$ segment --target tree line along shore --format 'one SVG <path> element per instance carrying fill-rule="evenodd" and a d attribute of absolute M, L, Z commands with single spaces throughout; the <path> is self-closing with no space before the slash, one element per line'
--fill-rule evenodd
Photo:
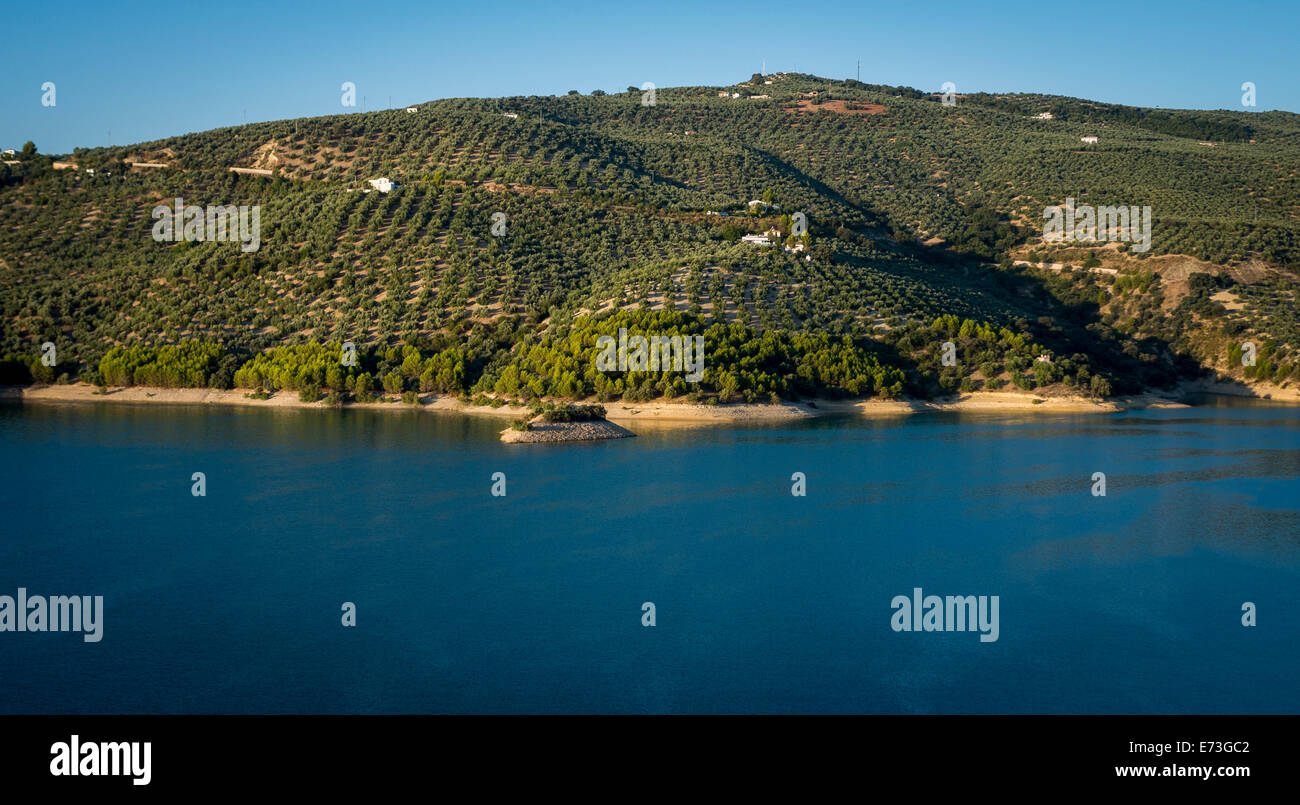
<path fill-rule="evenodd" d="M 620 312 L 551 327 L 541 334 L 508 320 L 460 334 L 411 339 L 399 345 L 304 342 L 254 353 L 196 340 L 157 346 L 113 346 L 93 365 L 42 362 L 40 352 L 0 358 L 0 385 L 87 383 L 94 386 L 224 390 L 243 389 L 256 397 L 291 391 L 302 403 L 369 403 L 389 396 L 411 402 L 426 394 L 448 395 L 491 405 L 505 400 L 523 405 L 542 400 L 642 403 L 654 400 L 706 405 L 794 402 L 806 399 L 934 400 L 980 392 L 1010 392 L 1097 400 L 1136 395 L 1207 377 L 1201 367 L 1180 362 L 1131 360 L 1122 349 L 1098 355 L 1062 351 L 1069 344 L 1038 342 L 1005 328 L 946 315 L 927 325 L 903 326 L 881 341 L 798 331 L 759 331 L 742 325 L 712 324 L 683 311 Z M 599 343 L 622 332 L 644 335 L 701 337 L 703 377 L 692 382 L 684 369 L 609 371 L 598 368 Z M 1245 378 L 1283 389 L 1293 372 L 1290 366 L 1274 364 L 1266 343 Z"/>

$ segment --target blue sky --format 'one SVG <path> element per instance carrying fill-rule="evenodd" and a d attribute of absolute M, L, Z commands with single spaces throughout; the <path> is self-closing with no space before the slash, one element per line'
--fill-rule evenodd
<path fill-rule="evenodd" d="M 5 47 L 0 54 L 0 147 L 17 147 L 30 138 L 43 153 L 64 153 L 83 145 L 130 143 L 238 123 L 358 111 L 364 95 L 367 110 L 445 97 L 550 94 L 597 89 L 619 90 L 648 81 L 660 86 L 733 83 L 759 70 L 765 57 L 768 71 L 797 70 L 837 78 L 852 77 L 860 58 L 862 80 L 937 90 L 948 80 L 959 90 L 1046 92 L 1142 106 L 1241 110 L 1242 82 L 1257 86 L 1257 110 L 1300 111 L 1300 59 L 1296 54 L 1300 4 L 1294 0 L 1252 3 L 1131 2 L 759 2 L 557 3 L 499 0 L 490 3 L 386 2 L 257 3 L 234 0 L 215 4 L 115 2 L 9 4 L 3 15 Z M 342 108 L 340 85 L 347 80 L 357 85 L 357 110 Z M 56 106 L 43 107 L 41 85 L 56 84 Z"/>

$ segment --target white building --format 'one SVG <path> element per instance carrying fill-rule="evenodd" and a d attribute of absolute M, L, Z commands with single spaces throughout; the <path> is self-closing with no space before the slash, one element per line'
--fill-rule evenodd
<path fill-rule="evenodd" d="M 368 180 L 369 185 L 376 190 L 383 193 L 389 193 L 396 185 L 388 178 L 382 177 Z"/>
<path fill-rule="evenodd" d="M 418 107 L 412 106 L 406 108 L 407 113 L 415 113 L 418 111 Z"/>
<path fill-rule="evenodd" d="M 765 235 L 759 235 L 751 234 L 742 236 L 741 241 L 747 243 L 760 246 L 768 246 L 772 245 L 771 240 Z"/>
<path fill-rule="evenodd" d="M 1098 137 L 1093 135 L 1085 136 L 1080 138 L 1081 142 L 1088 144 L 1094 144 L 1098 142 Z"/>
<path fill-rule="evenodd" d="M 1035 119 L 1044 120 L 1051 120 L 1055 116 L 1050 112 L 1041 112 L 1034 116 Z"/>
<path fill-rule="evenodd" d="M 519 114 L 515 113 L 503 113 L 503 116 L 512 119 L 517 119 Z"/>

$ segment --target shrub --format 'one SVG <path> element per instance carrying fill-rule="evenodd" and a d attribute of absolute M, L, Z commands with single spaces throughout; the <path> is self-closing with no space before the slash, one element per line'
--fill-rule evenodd
<path fill-rule="evenodd" d="M 596 404 L 587 404 L 583 405 L 572 405 L 558 406 L 548 405 L 540 409 L 540 416 L 544 422 L 571 422 L 601 420 L 606 418 L 606 410 L 603 406 Z"/>

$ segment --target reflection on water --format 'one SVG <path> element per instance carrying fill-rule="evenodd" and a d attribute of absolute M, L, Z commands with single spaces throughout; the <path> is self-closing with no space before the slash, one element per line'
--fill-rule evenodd
<path fill-rule="evenodd" d="M 873 419 L 839 415 L 789 424 L 683 429 L 649 427 L 634 439 L 576 445 L 501 445 L 502 419 L 421 412 L 102 405 L 0 406 L 0 500 L 9 516 L 0 548 L 0 593 L 104 594 L 106 638 L 93 646 L 60 634 L 1 633 L 0 712 L 1296 712 L 1300 704 L 1290 673 L 1299 659 L 1300 419 L 1294 408 L 1255 404 L 1100 415 L 930 413 Z M 960 633 L 894 633 L 889 600 L 916 587 L 942 595 L 999 595 L 1002 636 L 991 644 Z M 1259 606 L 1260 626 L 1239 624 L 1244 600 Z M 358 626 L 340 626 L 341 602 L 357 603 Z M 656 602 L 658 626 L 640 626 L 643 601 Z M 207 497 L 189 494 L 196 470 L 207 474 Z M 509 479 L 505 498 L 489 494 L 495 471 Z M 790 495 L 795 472 L 807 477 L 807 496 Z M 1096 471 L 1106 474 L 1107 495 L 1090 494 Z"/>

